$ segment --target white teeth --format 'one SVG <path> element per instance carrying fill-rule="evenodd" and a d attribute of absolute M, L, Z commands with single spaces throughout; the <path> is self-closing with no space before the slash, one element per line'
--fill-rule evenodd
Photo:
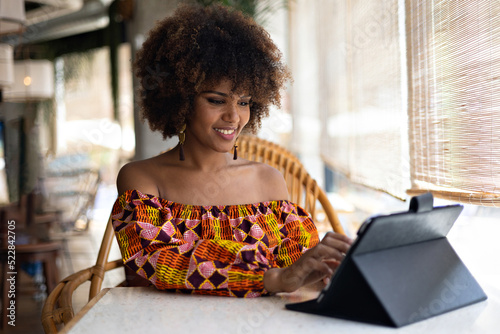
<path fill-rule="evenodd" d="M 221 133 L 227 135 L 232 134 L 236 131 L 234 129 L 230 130 L 220 129 L 214 129 L 217 131 Z"/>

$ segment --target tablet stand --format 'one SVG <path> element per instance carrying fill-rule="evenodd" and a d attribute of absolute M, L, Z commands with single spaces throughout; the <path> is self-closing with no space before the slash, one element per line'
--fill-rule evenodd
<path fill-rule="evenodd" d="M 380 222 L 374 221 L 372 225 L 386 226 L 396 234 L 393 238 L 385 231 L 385 238 L 380 238 L 382 230 L 373 233 L 370 239 L 367 234 L 365 244 L 360 243 L 345 259 L 341 269 L 332 278 L 331 287 L 327 289 L 313 303 L 303 304 L 288 304 L 287 308 L 306 312 L 395 327 L 403 326 L 487 299 L 486 295 L 452 248 L 445 235 L 462 210 L 460 206 L 434 208 L 431 193 L 411 199 L 409 213 L 384 216 Z M 438 225 L 444 226 L 440 232 Z"/>

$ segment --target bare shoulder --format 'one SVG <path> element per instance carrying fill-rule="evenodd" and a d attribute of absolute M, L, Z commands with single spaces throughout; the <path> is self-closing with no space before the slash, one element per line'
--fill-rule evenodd
<path fill-rule="evenodd" d="M 260 188 L 262 189 L 264 196 L 272 200 L 279 200 L 288 199 L 289 196 L 287 186 L 284 178 L 281 172 L 273 167 L 263 163 L 255 163 L 258 167 L 257 170 Z"/>
<path fill-rule="evenodd" d="M 152 159 L 148 159 L 144 160 L 130 162 L 124 165 L 120 170 L 117 177 L 117 186 L 118 194 L 120 195 L 128 190 L 135 189 L 147 194 L 158 196 L 158 189 L 154 177 L 154 164 Z"/>

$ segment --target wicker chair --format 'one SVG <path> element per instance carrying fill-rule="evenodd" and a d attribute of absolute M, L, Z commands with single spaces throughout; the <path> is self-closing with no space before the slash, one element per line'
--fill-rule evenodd
<path fill-rule="evenodd" d="M 279 170 L 283 175 L 286 181 L 291 201 L 298 204 L 311 214 L 312 219 L 316 221 L 318 217 L 318 212 L 322 209 L 326 215 L 328 221 L 335 232 L 345 234 L 337 215 L 326 194 L 309 174 L 298 158 L 295 155 L 279 145 L 257 137 L 248 135 L 241 135 L 238 140 L 238 155 L 246 159 L 265 163 Z M 319 201 L 321 208 L 316 206 Z"/>
<path fill-rule="evenodd" d="M 298 204 L 311 214 L 314 220 L 321 207 L 335 232 L 345 234 L 337 216 L 325 193 L 308 173 L 295 155 L 278 145 L 254 136 L 241 135 L 238 141 L 238 155 L 248 160 L 259 161 L 270 165 L 282 172 L 287 183 L 290 195 L 290 200 Z M 114 235 L 110 219 L 107 224 L 101 246 L 96 263 L 93 267 L 87 268 L 69 276 L 60 282 L 48 297 L 42 310 L 42 322 L 45 333 L 57 333 L 62 324 L 67 324 L 74 316 L 72 301 L 73 292 L 86 281 L 90 281 L 89 301 L 100 292 L 106 271 L 124 266 L 121 259 L 109 261 L 108 256 L 114 239 Z"/>

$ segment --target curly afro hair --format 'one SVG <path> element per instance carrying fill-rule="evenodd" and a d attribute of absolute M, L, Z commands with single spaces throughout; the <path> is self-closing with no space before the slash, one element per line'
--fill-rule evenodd
<path fill-rule="evenodd" d="M 262 118 L 268 116 L 270 103 L 280 107 L 280 91 L 290 77 L 289 71 L 281 60 L 281 54 L 267 32 L 250 18 L 235 10 L 219 5 L 205 6 L 181 4 L 174 14 L 160 21 L 151 31 L 141 50 L 138 51 L 135 63 L 136 73 L 140 81 L 140 102 L 143 119 L 147 119 L 152 130 L 161 132 L 165 138 L 178 134 L 183 124 L 189 122 L 193 109 L 194 97 L 205 88 L 215 85 L 225 79 L 229 79 L 233 83 L 233 92 L 246 91 L 252 96 L 250 107 L 250 119 L 247 127 L 254 133 L 260 126 Z"/>

